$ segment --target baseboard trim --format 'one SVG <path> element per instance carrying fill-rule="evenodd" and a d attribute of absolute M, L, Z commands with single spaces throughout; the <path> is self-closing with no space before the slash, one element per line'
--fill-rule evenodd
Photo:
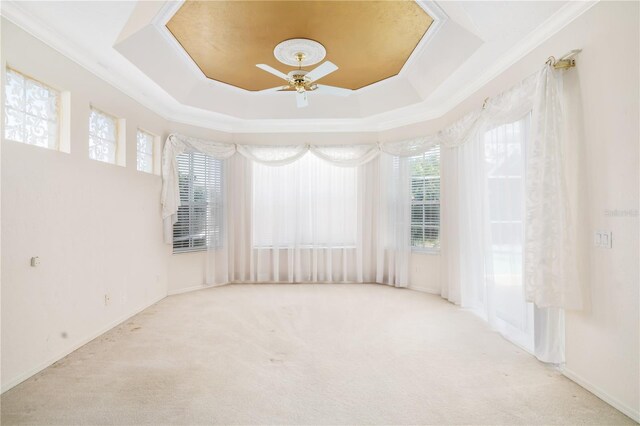
<path fill-rule="evenodd" d="M 179 289 L 172 290 L 168 291 L 167 295 L 170 296 L 181 294 L 194 291 L 223 286 L 231 283 L 223 283 L 221 284 L 198 285 L 197 285 Z"/>
<path fill-rule="evenodd" d="M 562 374 L 587 390 L 593 394 L 635 421 L 640 423 L 640 412 L 628 406 L 620 401 L 589 381 L 585 379 L 576 373 L 564 367 L 562 369 Z"/>
<path fill-rule="evenodd" d="M 134 310 L 131 314 L 127 314 L 111 322 L 104 327 L 87 337 L 80 340 L 80 341 L 64 351 L 41 364 L 23 373 L 3 384 L 0 389 L 0 394 L 7 391 L 60 360 L 91 341 L 124 322 L 151 306 L 157 303 L 166 297 L 164 295 L 154 299 L 154 300 L 147 304 Z"/>
<path fill-rule="evenodd" d="M 204 285 L 197 285 L 175 290 L 171 290 L 168 292 L 168 296 L 176 295 L 194 291 L 234 284 L 243 284 L 256 285 L 267 284 L 290 285 L 315 284 L 372 284 L 389 286 L 388 284 L 371 282 L 332 281 L 320 281 L 298 282 L 270 281 L 232 281 L 227 283 Z M 417 291 L 433 292 L 433 294 L 439 294 L 439 290 L 419 290 Z M 410 287 L 406 287 L 411 289 L 418 290 Z"/>
<path fill-rule="evenodd" d="M 425 293 L 432 294 L 440 295 L 441 291 L 439 288 L 435 288 L 427 287 L 412 285 L 408 285 L 408 287 L 406 288 L 413 290 Z"/>

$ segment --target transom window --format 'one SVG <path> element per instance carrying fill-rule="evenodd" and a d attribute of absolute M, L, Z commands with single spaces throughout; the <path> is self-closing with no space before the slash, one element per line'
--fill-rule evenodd
<path fill-rule="evenodd" d="M 116 164 L 118 128 L 118 120 L 114 117 L 97 109 L 91 107 L 89 119 L 89 157 L 94 160 Z"/>
<path fill-rule="evenodd" d="M 137 170 L 149 173 L 153 173 L 154 155 L 153 157 L 154 149 L 154 144 L 155 136 L 148 132 L 138 129 L 137 132 Z"/>
<path fill-rule="evenodd" d="M 411 245 L 414 250 L 439 251 L 440 243 L 440 147 L 437 145 L 420 155 L 409 158 L 411 177 Z"/>
<path fill-rule="evenodd" d="M 59 142 L 59 116 L 60 92 L 40 82 L 30 78 L 12 69 L 6 69 L 5 99 L 5 139 L 57 150 Z"/>
<path fill-rule="evenodd" d="M 218 160 L 201 153 L 186 153 L 178 156 L 177 161 L 179 176 L 179 185 L 181 205 L 178 209 L 177 220 L 173 227 L 173 253 L 200 251 L 222 246 L 223 224 L 223 160 Z"/>

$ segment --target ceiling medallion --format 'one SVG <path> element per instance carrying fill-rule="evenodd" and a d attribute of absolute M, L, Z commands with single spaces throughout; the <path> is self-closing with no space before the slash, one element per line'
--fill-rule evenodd
<path fill-rule="evenodd" d="M 278 44 L 274 50 L 274 55 L 277 60 L 284 64 L 292 66 L 309 66 L 319 63 L 326 55 L 326 50 L 323 45 L 316 41 L 302 38 L 286 40 Z"/>

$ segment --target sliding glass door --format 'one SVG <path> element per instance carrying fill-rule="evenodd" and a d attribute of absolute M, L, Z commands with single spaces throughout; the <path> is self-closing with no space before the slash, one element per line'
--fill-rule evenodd
<path fill-rule="evenodd" d="M 485 251 L 486 291 L 486 310 L 488 318 L 494 327 L 515 343 L 532 352 L 534 348 L 533 309 L 532 304 L 525 302 L 523 283 L 524 197 L 524 157 L 526 142 L 529 132 L 529 115 L 520 120 L 495 127 L 485 132 L 483 143 L 485 163 L 486 189 Z"/>

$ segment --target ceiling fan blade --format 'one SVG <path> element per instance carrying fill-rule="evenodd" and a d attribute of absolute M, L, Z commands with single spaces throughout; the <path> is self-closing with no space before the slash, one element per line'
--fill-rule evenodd
<path fill-rule="evenodd" d="M 298 108 L 302 108 L 308 106 L 307 92 L 297 92 L 296 95 L 296 100 L 297 106 Z"/>
<path fill-rule="evenodd" d="M 338 96 L 345 97 L 350 95 L 354 90 L 332 86 L 326 85 L 318 85 L 316 91 L 320 93 Z"/>
<path fill-rule="evenodd" d="M 311 81 L 314 82 L 335 71 L 339 68 L 336 65 L 329 61 L 325 61 L 324 63 L 317 67 L 306 75 L 305 77 Z"/>
<path fill-rule="evenodd" d="M 268 65 L 264 64 L 256 64 L 257 67 L 276 76 L 288 81 L 289 77 L 285 74 Z"/>
<path fill-rule="evenodd" d="M 288 86 L 279 86 L 275 87 L 261 90 L 258 91 L 258 93 L 265 93 L 281 91 L 287 87 Z"/>

